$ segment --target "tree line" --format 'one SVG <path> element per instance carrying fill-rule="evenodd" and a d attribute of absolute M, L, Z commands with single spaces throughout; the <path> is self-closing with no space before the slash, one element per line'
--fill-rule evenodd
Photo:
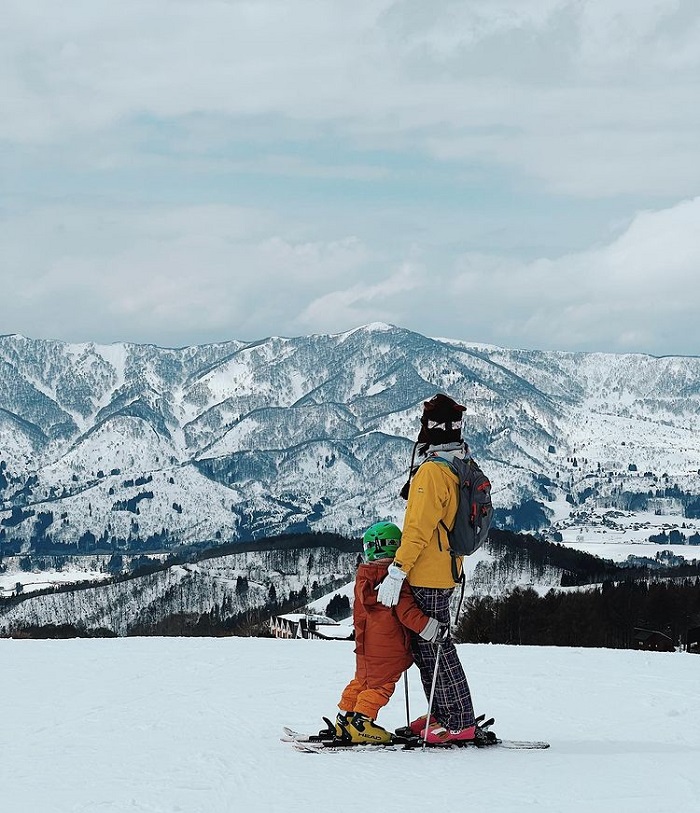
<path fill-rule="evenodd" d="M 670 637 L 676 647 L 686 644 L 688 630 L 700 627 L 700 579 L 696 578 L 677 582 L 609 581 L 590 589 L 569 592 L 553 589 L 542 597 L 532 588 L 517 588 L 504 596 L 475 596 L 465 600 L 465 608 L 455 632 L 457 642 L 622 648 L 635 648 L 639 629 L 659 631 Z"/>

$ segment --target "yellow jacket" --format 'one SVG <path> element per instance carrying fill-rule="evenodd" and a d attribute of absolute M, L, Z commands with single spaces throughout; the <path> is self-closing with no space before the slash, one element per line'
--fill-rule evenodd
<path fill-rule="evenodd" d="M 431 458 L 421 464 L 412 480 L 403 525 L 401 543 L 395 554 L 395 564 L 407 573 L 407 579 L 410 585 L 419 587 L 450 588 L 455 586 L 446 530 L 440 524 L 441 519 L 449 529 L 453 527 L 458 505 L 458 477 L 444 459 Z M 461 557 L 457 568 L 461 574 Z"/>

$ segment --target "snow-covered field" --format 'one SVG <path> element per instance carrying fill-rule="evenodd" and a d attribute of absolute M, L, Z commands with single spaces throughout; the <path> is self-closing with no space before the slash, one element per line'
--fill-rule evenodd
<path fill-rule="evenodd" d="M 457 810 L 645 813 L 700 810 L 700 701 L 697 690 L 700 659 L 697 655 L 598 650 L 460 645 L 477 709 L 497 717 L 496 730 L 502 737 L 548 739 L 549 751 L 460 750 L 453 752 L 354 752 L 320 755 L 299 754 L 278 739 L 282 723 L 298 728 L 318 728 L 321 714 L 334 715 L 337 696 L 354 669 L 350 642 L 229 638 L 129 638 L 119 639 L 51 641 L 0 640 L 1 754 L 0 795 L 3 810 L 49 813 L 230 813 L 234 811 L 350 811 Z M 406 721 L 402 684 L 379 720 L 391 728 Z M 426 708 L 414 666 L 409 672 L 411 712 L 416 715 Z"/>
<path fill-rule="evenodd" d="M 110 578 L 108 566 L 112 554 L 95 554 L 65 557 L 63 567 L 59 570 L 53 567 L 39 570 L 38 563 L 43 557 L 35 556 L 32 570 L 28 571 L 22 569 L 20 562 L 25 557 L 19 556 L 5 557 L 2 561 L 3 569 L 0 573 L 0 596 L 12 595 L 16 590 L 16 584 L 21 584 L 23 593 L 30 593 L 59 584 L 80 583 L 90 581 L 96 583 Z M 148 553 L 148 560 L 164 560 L 167 555 L 156 553 Z M 123 556 L 126 568 L 139 555 Z"/>
<path fill-rule="evenodd" d="M 682 534 L 687 540 L 700 531 L 700 520 L 686 518 L 678 514 L 657 515 L 652 512 L 626 512 L 607 510 L 588 511 L 585 521 L 577 521 L 575 516 L 556 522 L 555 526 L 562 533 L 562 544 L 601 557 L 620 562 L 626 560 L 628 556 L 654 558 L 663 551 L 670 551 L 675 555 L 684 557 L 688 561 L 700 558 L 700 546 L 689 544 L 657 544 L 649 541 L 650 536 L 664 533 L 670 537 L 670 531 L 675 530 Z"/>
<path fill-rule="evenodd" d="M 84 569 L 73 566 L 57 571 L 53 569 L 42 571 L 24 571 L 13 565 L 9 565 L 6 571 L 0 574 L 0 596 L 13 594 L 18 583 L 22 585 L 23 592 L 27 593 L 46 588 L 58 584 L 74 583 L 85 581 L 99 581 L 109 577 L 108 573 L 88 567 Z"/>

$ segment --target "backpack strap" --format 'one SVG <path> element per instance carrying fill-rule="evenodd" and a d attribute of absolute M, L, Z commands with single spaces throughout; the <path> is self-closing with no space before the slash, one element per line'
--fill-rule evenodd
<path fill-rule="evenodd" d="M 400 492 L 400 496 L 407 501 L 408 499 L 411 480 L 418 467 L 414 466 L 416 450 L 418 445 L 418 441 L 416 441 L 413 447 L 410 466 L 409 467 L 409 475 L 407 480 Z"/>
<path fill-rule="evenodd" d="M 449 547 L 449 537 L 448 540 L 448 547 L 451 559 L 451 572 L 453 580 L 456 584 L 461 584 L 460 591 L 460 596 L 454 622 L 455 627 L 460 614 L 465 592 L 466 579 L 463 565 L 460 573 L 457 564 L 458 557 Z M 444 528 L 447 533 L 448 530 L 447 525 L 441 519 L 437 528 L 438 538 L 438 544 L 441 551 L 442 547 L 440 541 L 440 524 Z"/>
<path fill-rule="evenodd" d="M 464 597 L 466 580 L 465 577 L 464 570 L 462 570 L 461 579 L 461 585 L 460 596 L 458 604 L 457 611 L 455 615 L 454 625 L 457 625 Z"/>
<path fill-rule="evenodd" d="M 457 559 L 461 558 L 452 551 L 449 545 L 449 535 L 448 537 L 447 545 L 451 558 L 451 569 L 453 580 L 457 583 L 464 582 L 464 574 L 463 567 L 460 572 L 457 565 Z M 438 546 L 441 552 L 443 548 L 440 539 L 440 525 L 444 529 L 447 534 L 449 534 L 449 529 L 442 519 L 439 522 L 437 529 L 438 539 Z"/>

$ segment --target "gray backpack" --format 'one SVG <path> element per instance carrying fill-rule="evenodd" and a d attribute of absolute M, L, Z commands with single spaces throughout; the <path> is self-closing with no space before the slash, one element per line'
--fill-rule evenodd
<path fill-rule="evenodd" d="M 441 519 L 440 523 L 447 533 L 452 562 L 453 577 L 458 582 L 462 577 L 458 572 L 456 558 L 470 555 L 486 541 L 493 517 L 493 507 L 491 499 L 491 482 L 472 458 L 462 459 L 455 457 L 449 464 L 459 479 L 459 502 L 454 524 L 451 530 Z"/>

